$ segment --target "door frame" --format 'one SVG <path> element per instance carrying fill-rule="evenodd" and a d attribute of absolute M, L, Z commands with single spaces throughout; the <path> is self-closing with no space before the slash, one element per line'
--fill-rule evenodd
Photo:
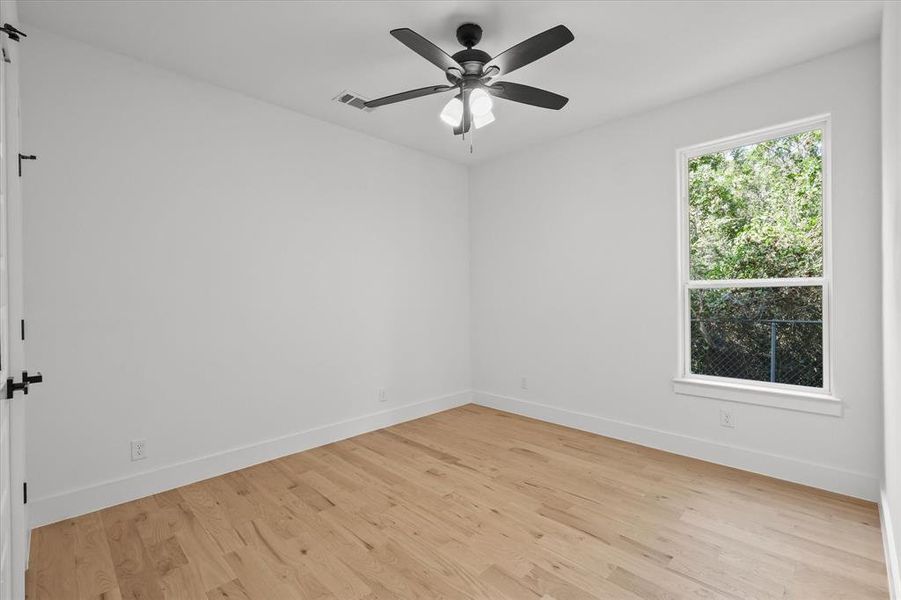
<path fill-rule="evenodd" d="M 6 45 L 9 61 L 5 66 L 5 96 L 6 144 L 7 210 L 6 221 L 8 288 L 8 371 L 12 378 L 26 369 L 23 335 L 17 335 L 19 322 L 24 323 L 23 298 L 23 217 L 22 184 L 19 174 L 19 155 L 22 151 L 20 121 L 19 73 L 21 44 L 27 43 L 24 37 L 18 42 L 8 40 Z M 26 396 L 17 393 L 10 402 L 11 539 L 12 600 L 22 600 L 25 596 L 25 572 L 28 562 L 30 531 L 24 485 L 26 480 L 25 442 Z M 16 0 L 3 0 L 0 4 L 0 23 L 19 28 L 19 24 Z"/>

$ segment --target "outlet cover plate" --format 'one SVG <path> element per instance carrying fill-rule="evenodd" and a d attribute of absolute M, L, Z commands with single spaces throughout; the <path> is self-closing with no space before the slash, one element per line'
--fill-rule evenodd
<path fill-rule="evenodd" d="M 136 461 L 145 459 L 147 456 L 146 440 L 133 440 L 131 443 L 131 460 Z"/>

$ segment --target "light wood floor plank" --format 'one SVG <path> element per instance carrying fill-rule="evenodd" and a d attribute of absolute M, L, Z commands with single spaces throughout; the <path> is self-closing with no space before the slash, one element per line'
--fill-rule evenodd
<path fill-rule="evenodd" d="M 693 598 L 754 600 L 863 599 L 888 597 L 878 512 L 871 503 L 473 405 L 468 405 L 35 530 L 27 584 L 27 600 L 408 600 L 556 600 Z"/>
<path fill-rule="evenodd" d="M 75 527 L 75 553 L 76 575 L 79 594 L 86 598 L 107 598 L 111 599 L 119 595 L 117 579 L 110 549 L 107 539 L 105 528 L 99 513 L 91 513 L 73 520 Z"/>

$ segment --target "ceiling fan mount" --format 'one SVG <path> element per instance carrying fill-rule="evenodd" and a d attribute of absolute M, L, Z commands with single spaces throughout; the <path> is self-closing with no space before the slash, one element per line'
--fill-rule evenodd
<path fill-rule="evenodd" d="M 478 24 L 472 23 L 464 23 L 457 28 L 456 33 L 456 38 L 460 44 L 467 48 L 471 48 L 479 43 L 482 37 L 482 29 Z"/>
<path fill-rule="evenodd" d="M 482 39 L 482 28 L 474 23 L 464 23 L 456 29 L 456 40 L 465 47 L 451 56 L 423 37 L 408 28 L 395 29 L 390 32 L 396 39 L 443 71 L 450 85 L 435 85 L 399 93 L 366 102 L 364 107 L 372 109 L 416 98 L 451 91 L 456 92 L 441 114 L 442 120 L 454 126 L 454 134 L 466 134 L 474 123 L 476 129 L 494 121 L 491 97 L 559 111 L 567 102 L 568 98 L 548 91 L 516 83 L 496 80 L 553 52 L 574 40 L 572 32 L 562 24 L 534 36 L 493 57 L 485 51 L 474 48 Z"/>

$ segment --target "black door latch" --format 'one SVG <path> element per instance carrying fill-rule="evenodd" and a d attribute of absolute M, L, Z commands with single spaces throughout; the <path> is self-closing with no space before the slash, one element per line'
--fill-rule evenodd
<path fill-rule="evenodd" d="M 22 371 L 22 382 L 18 383 L 15 383 L 12 377 L 8 377 L 6 385 L 6 399 L 12 399 L 15 391 L 22 390 L 27 396 L 29 388 L 29 385 L 34 384 L 42 383 L 43 379 L 42 375 L 39 371 L 37 374 L 29 376 L 27 371 Z"/>
<path fill-rule="evenodd" d="M 20 37 L 28 37 L 25 33 L 19 30 L 8 23 L 5 23 L 1 29 L 0 27 L 0 33 L 6 34 L 12 41 L 20 42 Z"/>

